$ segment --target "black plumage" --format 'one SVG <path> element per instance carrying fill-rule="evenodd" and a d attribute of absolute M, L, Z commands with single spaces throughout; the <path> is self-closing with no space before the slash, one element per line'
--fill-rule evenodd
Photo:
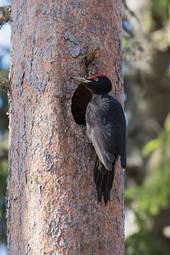
<path fill-rule="evenodd" d="M 111 90 L 112 86 L 110 81 L 107 77 L 103 76 L 94 76 L 87 79 L 92 81 L 86 84 L 87 88 L 90 89 L 93 95 L 92 98 L 87 106 L 86 112 L 86 116 L 87 134 L 89 139 L 92 143 L 96 151 L 97 157 L 96 163 L 94 171 L 94 179 L 96 186 L 98 198 L 98 201 L 101 201 L 103 197 L 105 204 L 110 200 L 110 192 L 112 187 L 114 176 L 114 168 L 116 160 L 120 155 L 122 169 L 126 167 L 126 123 L 125 119 L 124 112 L 120 103 L 114 98 L 108 94 Z"/>
<path fill-rule="evenodd" d="M 120 103 L 115 98 L 108 94 L 111 91 L 112 87 L 111 81 L 104 75 L 95 75 L 86 79 L 77 77 L 76 79 L 83 84 L 92 92 L 92 96 L 87 106 L 85 115 L 87 131 L 87 135 L 89 139 L 94 147 L 97 157 L 94 172 L 94 180 L 96 185 L 98 200 L 100 203 L 103 199 L 106 205 L 110 199 L 110 193 L 113 183 L 115 171 L 114 172 L 115 164 L 116 160 L 120 157 L 122 169 L 126 167 L 126 122 L 124 112 L 122 107 Z"/>

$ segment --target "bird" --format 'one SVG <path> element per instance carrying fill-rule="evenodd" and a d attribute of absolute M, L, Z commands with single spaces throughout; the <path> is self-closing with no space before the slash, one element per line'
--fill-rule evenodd
<path fill-rule="evenodd" d="M 96 186 L 98 202 L 102 202 L 103 199 L 106 206 L 110 200 L 110 194 L 113 184 L 114 177 L 115 173 L 115 166 L 116 160 L 120 157 L 121 166 L 124 170 L 126 167 L 126 121 L 124 111 L 119 101 L 108 93 L 112 91 L 112 84 L 110 79 L 104 74 L 98 73 L 86 78 L 76 77 L 73 78 L 81 83 L 91 92 L 92 96 L 87 106 L 85 114 L 86 128 L 87 135 L 90 142 L 93 146 L 95 150 L 96 154 L 96 160 L 94 170 L 94 181 Z"/>

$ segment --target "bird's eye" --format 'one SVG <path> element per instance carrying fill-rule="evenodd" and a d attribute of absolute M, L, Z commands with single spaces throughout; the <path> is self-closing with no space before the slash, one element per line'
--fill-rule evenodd
<path fill-rule="evenodd" d="M 98 81 L 99 79 L 100 78 L 95 78 L 95 81 Z"/>

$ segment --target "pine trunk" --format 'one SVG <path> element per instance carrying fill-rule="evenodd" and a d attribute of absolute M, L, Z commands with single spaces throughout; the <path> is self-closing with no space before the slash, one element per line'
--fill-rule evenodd
<path fill-rule="evenodd" d="M 9 255 L 124 255 L 124 226 L 123 203 L 123 175 L 119 165 L 117 163 L 115 181 L 111 196 L 111 202 L 107 205 L 97 203 L 97 196 L 93 179 L 93 170 L 95 162 L 95 153 L 86 136 L 86 129 L 75 122 L 71 111 L 72 97 L 76 87 L 71 77 L 76 76 L 82 76 L 99 71 L 104 73 L 113 81 L 113 94 L 121 101 L 123 93 L 121 78 L 121 48 L 120 44 L 122 5 L 121 0 L 57 0 L 39 1 L 12 0 L 12 55 L 11 76 L 12 82 L 9 95 L 10 101 L 10 139 L 8 189 L 8 241 Z M 99 47 L 93 63 L 86 68 L 83 59 L 87 50 Z"/>

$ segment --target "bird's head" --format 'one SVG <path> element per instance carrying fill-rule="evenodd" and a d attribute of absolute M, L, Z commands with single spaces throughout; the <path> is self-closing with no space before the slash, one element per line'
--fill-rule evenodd
<path fill-rule="evenodd" d="M 96 74 L 87 78 L 75 77 L 73 77 L 73 79 L 82 84 L 92 92 L 92 94 L 105 94 L 110 92 L 112 88 L 112 84 L 109 78 L 104 75 L 105 74 L 98 74 L 100 73 Z"/>

